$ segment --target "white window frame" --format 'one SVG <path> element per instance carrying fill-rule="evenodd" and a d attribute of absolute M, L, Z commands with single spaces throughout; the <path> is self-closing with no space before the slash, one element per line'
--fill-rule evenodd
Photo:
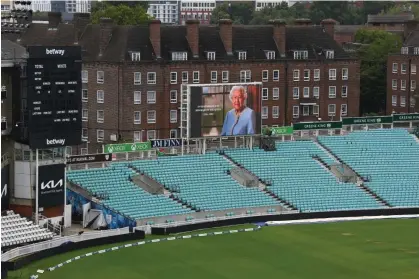
<path fill-rule="evenodd" d="M 170 83 L 173 84 L 177 84 L 178 81 L 177 72 L 170 72 Z"/>
<path fill-rule="evenodd" d="M 293 106 L 293 112 L 292 110 L 293 114 L 293 117 L 294 119 L 299 118 L 299 108 L 300 110 L 299 106 Z"/>
<path fill-rule="evenodd" d="M 337 70 L 335 69 L 329 69 L 329 80 L 336 80 L 336 74 Z"/>
<path fill-rule="evenodd" d="M 136 104 L 141 104 L 141 91 L 134 91 L 133 94 L 133 103 Z M 138 98 L 135 97 L 140 97 Z"/>
<path fill-rule="evenodd" d="M 406 107 L 406 96 L 400 96 L 400 107 Z"/>
<path fill-rule="evenodd" d="M 319 114 L 319 105 L 313 105 L 313 115 L 314 115 L 318 116 Z"/>
<path fill-rule="evenodd" d="M 186 52 L 172 52 L 172 61 L 187 61 L 188 59 L 188 53 Z"/>
<path fill-rule="evenodd" d="M 419 55 L 419 47 L 414 47 L 414 55 Z"/>
<path fill-rule="evenodd" d="M 393 90 L 397 90 L 398 88 L 397 79 L 392 79 L 392 88 Z"/>
<path fill-rule="evenodd" d="M 211 83 L 217 83 L 218 76 L 218 72 L 216 71 L 211 71 L 210 74 Z"/>
<path fill-rule="evenodd" d="M 262 80 L 263 82 L 267 82 L 269 79 L 269 71 L 267 70 L 262 70 Z"/>
<path fill-rule="evenodd" d="M 347 85 L 343 85 L 341 88 L 341 97 L 343 98 L 347 98 L 348 94 L 348 87 Z"/>
<path fill-rule="evenodd" d="M 99 84 L 103 84 L 104 82 L 105 77 L 104 72 L 105 71 L 97 71 L 97 83 Z"/>
<path fill-rule="evenodd" d="M 97 129 L 97 142 L 102 142 L 104 141 L 105 135 L 104 130 L 101 129 Z M 102 136 L 99 135 L 102 134 Z"/>
<path fill-rule="evenodd" d="M 272 118 L 276 119 L 279 118 L 279 106 L 272 106 Z"/>
<path fill-rule="evenodd" d="M 241 70 L 240 73 L 240 82 L 251 82 L 251 70 Z"/>
<path fill-rule="evenodd" d="M 310 98 L 310 87 L 303 87 L 303 98 Z"/>
<path fill-rule="evenodd" d="M 402 47 L 401 50 L 401 54 L 406 55 L 409 53 L 408 48 L 409 47 Z"/>
<path fill-rule="evenodd" d="M 80 151 L 80 155 L 87 155 L 88 153 L 88 148 L 81 148 Z"/>
<path fill-rule="evenodd" d="M 392 95 L 392 106 L 395 107 L 397 106 L 397 95 Z"/>
<path fill-rule="evenodd" d="M 177 123 L 178 119 L 178 111 L 176 110 L 170 110 L 169 116 L 170 118 L 170 123 Z"/>
<path fill-rule="evenodd" d="M 102 104 L 104 103 L 104 90 L 97 90 L 97 103 Z M 102 95 L 102 98 L 100 98 L 100 95 Z"/>
<path fill-rule="evenodd" d="M 329 90 L 328 94 L 329 98 L 336 98 L 336 94 L 337 96 L 336 91 L 336 86 L 329 86 Z M 334 94 L 331 94 L 331 89 L 334 89 Z"/>
<path fill-rule="evenodd" d="M 142 140 L 142 132 L 140 131 L 134 131 L 133 134 L 133 141 L 136 142 L 141 142 Z"/>
<path fill-rule="evenodd" d="M 268 88 L 262 88 L 262 100 L 268 100 L 269 98 L 269 92 Z"/>
<path fill-rule="evenodd" d="M 156 91 L 147 91 L 147 104 L 155 104 L 156 102 Z M 154 98 L 150 98 L 150 96 L 154 96 Z M 152 94 L 154 95 L 149 95 Z"/>
<path fill-rule="evenodd" d="M 276 55 L 274 54 L 276 54 L 275 51 L 266 51 L 266 59 L 270 60 L 274 60 Z"/>
<path fill-rule="evenodd" d="M 310 69 L 304 69 L 303 74 L 304 72 L 304 81 L 310 81 Z"/>
<path fill-rule="evenodd" d="M 238 54 L 238 60 L 246 60 L 247 58 L 247 52 L 245 51 L 239 51 Z"/>
<path fill-rule="evenodd" d="M 199 83 L 200 81 L 200 72 L 198 71 L 193 71 L 193 83 Z"/>
<path fill-rule="evenodd" d="M 262 110 L 260 111 L 262 111 L 261 116 L 262 119 L 267 119 L 269 115 L 269 111 L 268 106 L 262 106 Z"/>
<path fill-rule="evenodd" d="M 342 68 L 342 80 L 348 80 L 349 76 L 349 69 L 347 68 Z"/>
<path fill-rule="evenodd" d="M 131 61 L 140 61 L 141 59 L 141 57 L 140 52 L 131 52 Z"/>
<path fill-rule="evenodd" d="M 207 52 L 207 60 L 215 60 L 216 56 L 216 52 Z"/>
<path fill-rule="evenodd" d="M 82 102 L 88 102 L 88 89 L 82 89 Z M 85 95 L 84 93 L 86 93 L 86 97 Z"/>
<path fill-rule="evenodd" d="M 295 61 L 296 60 L 304 59 L 308 59 L 308 51 L 306 50 L 302 51 L 294 51 L 293 53 Z"/>
<path fill-rule="evenodd" d="M 188 83 L 188 71 L 182 71 L 182 83 Z"/>
<path fill-rule="evenodd" d="M 170 103 L 177 103 L 177 97 L 178 93 L 177 90 L 170 90 Z M 172 94 L 175 94 L 175 98 L 172 98 Z"/>
<path fill-rule="evenodd" d="M 82 121 L 86 122 L 87 120 L 88 122 L 88 118 L 89 110 L 87 109 L 82 109 Z"/>
<path fill-rule="evenodd" d="M 156 123 L 156 111 L 154 110 L 151 110 L 147 111 L 147 122 L 148 124 L 152 124 Z M 150 115 L 153 115 L 154 113 L 154 117 L 150 117 Z"/>
<path fill-rule="evenodd" d="M 406 80 L 401 80 L 401 85 L 400 89 L 404 91 L 406 90 L 407 84 Z"/>
<path fill-rule="evenodd" d="M 329 104 L 328 107 L 328 115 L 329 117 L 336 116 L 336 104 Z M 332 110 L 330 109 L 333 108 Z"/>
<path fill-rule="evenodd" d="M 141 122 L 141 111 L 134 111 L 134 124 L 136 125 L 141 124 L 142 120 Z M 138 115 L 139 117 L 136 116 Z"/>
<path fill-rule="evenodd" d="M 157 75 L 156 72 L 148 72 L 147 75 L 147 84 L 156 84 Z"/>
<path fill-rule="evenodd" d="M 86 70 L 82 70 L 82 83 L 88 83 L 88 71 Z"/>
<path fill-rule="evenodd" d="M 97 123 L 104 123 L 104 110 L 97 110 Z M 100 117 L 100 114 L 102 114 L 102 117 Z"/>
<path fill-rule="evenodd" d="M 176 129 L 171 129 L 169 132 L 169 138 L 174 139 L 176 139 L 178 136 L 178 130 Z M 174 136 L 172 136 L 172 133 L 174 133 Z"/>
<path fill-rule="evenodd" d="M 222 71 L 222 82 L 224 83 L 228 83 L 229 81 L 229 71 Z"/>
<path fill-rule="evenodd" d="M 412 76 L 414 74 L 416 74 L 417 69 L 415 68 L 417 68 L 416 65 L 417 64 L 411 64 L 411 72 Z"/>
<path fill-rule="evenodd" d="M 410 89 L 411 91 L 415 91 L 416 89 L 416 80 L 411 80 Z"/>
<path fill-rule="evenodd" d="M 348 113 L 347 108 L 347 104 L 341 104 L 341 116 L 347 116 L 347 111 Z"/>
<path fill-rule="evenodd" d="M 279 81 L 279 77 L 280 71 L 278 70 L 273 70 L 272 80 L 275 81 Z"/>
<path fill-rule="evenodd" d="M 319 81 L 320 79 L 320 69 L 314 69 L 313 76 L 314 81 Z"/>
<path fill-rule="evenodd" d="M 134 85 L 141 85 L 141 72 L 134 72 Z"/>
<path fill-rule="evenodd" d="M 319 99 L 320 91 L 320 87 L 316 86 L 314 87 L 313 88 L 313 97 Z"/>
<path fill-rule="evenodd" d="M 156 130 L 147 130 L 147 140 L 152 140 L 156 139 Z"/>
<path fill-rule="evenodd" d="M 82 128 L 82 141 L 88 141 L 88 129 L 86 128 Z"/>
<path fill-rule="evenodd" d="M 292 90 L 293 94 L 293 99 L 296 100 L 300 98 L 299 87 L 293 87 L 293 92 Z"/>
<path fill-rule="evenodd" d="M 303 116 L 309 116 L 310 109 L 308 105 L 304 105 L 303 108 Z"/>
<path fill-rule="evenodd" d="M 300 79 L 300 70 L 293 70 L 293 81 L 299 81 Z"/>
<path fill-rule="evenodd" d="M 326 59 L 334 59 L 334 51 L 332 50 L 327 50 L 326 53 Z"/>
<path fill-rule="evenodd" d="M 401 74 L 406 74 L 407 72 L 407 68 L 408 68 L 406 63 L 401 63 Z"/>
<path fill-rule="evenodd" d="M 392 73 L 397 73 L 398 71 L 398 64 L 396 63 L 392 63 Z"/>
<path fill-rule="evenodd" d="M 279 91 L 279 87 L 276 87 L 272 88 L 272 100 L 279 100 L 279 96 L 280 98 L 279 93 L 280 95 Z"/>

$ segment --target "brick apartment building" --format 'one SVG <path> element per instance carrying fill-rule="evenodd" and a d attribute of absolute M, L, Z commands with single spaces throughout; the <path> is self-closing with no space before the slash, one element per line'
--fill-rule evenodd
<path fill-rule="evenodd" d="M 287 26 L 281 21 L 276 21 L 267 26 L 236 26 L 229 20 L 221 20 L 217 26 L 200 26 L 196 20 L 187 21 L 186 26 L 163 26 L 157 19 L 146 26 L 115 26 L 110 19 L 104 19 L 97 25 L 89 24 L 88 14 L 75 14 L 73 24 L 62 24 L 59 13 L 49 13 L 49 24 L 33 24 L 20 38 L 13 38 L 14 34 L 8 34 L 10 39 L 23 45 L 81 45 L 83 53 L 83 139 L 85 143 L 72 149 L 72 154 L 102 152 L 102 144 L 118 141 L 143 141 L 149 138 L 179 138 L 180 114 L 180 92 L 182 83 L 263 82 L 262 97 L 262 125 L 286 125 L 294 122 L 324 120 L 338 120 L 342 117 L 359 115 L 360 82 L 359 78 L 359 61 L 349 57 L 333 39 L 335 21 L 324 20 L 321 26 L 314 26 L 307 20 L 296 20 L 296 26 Z"/>
<path fill-rule="evenodd" d="M 419 100 L 419 93 L 418 89 L 419 81 L 419 74 L 417 71 L 417 66 L 419 66 L 419 30 L 416 22 L 411 22 L 410 31 L 406 36 L 403 46 L 398 54 L 389 55 L 387 63 L 387 105 L 386 107 L 387 115 L 394 112 L 399 113 L 410 113 L 419 112 L 419 107 L 415 105 Z"/>

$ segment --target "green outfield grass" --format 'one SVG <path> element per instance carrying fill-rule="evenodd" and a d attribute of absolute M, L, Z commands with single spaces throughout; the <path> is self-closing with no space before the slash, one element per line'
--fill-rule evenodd
<path fill-rule="evenodd" d="M 242 279 L 246 278 L 329 279 L 419 279 L 419 220 L 385 220 L 383 221 L 368 221 L 325 224 L 294 225 L 271 227 L 265 227 L 259 231 L 179 240 L 148 244 L 137 247 L 124 248 L 120 250 L 92 256 L 65 265 L 51 272 L 47 271 L 39 276 L 39 279 L 164 279 L 172 278 L 187 279 Z M 10 278 L 27 278 L 38 269 L 45 269 L 78 255 L 104 248 L 97 247 L 92 249 L 77 251 L 42 260 L 11 274 Z"/>

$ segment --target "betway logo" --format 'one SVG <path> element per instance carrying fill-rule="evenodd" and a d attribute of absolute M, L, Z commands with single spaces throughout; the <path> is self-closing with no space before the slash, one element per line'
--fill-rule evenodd
<path fill-rule="evenodd" d="M 54 183 L 54 180 L 52 180 L 45 184 L 43 181 L 41 184 L 41 190 L 49 189 L 53 189 L 57 187 L 62 187 L 63 185 L 63 179 L 61 179 L 56 183 Z"/>
<path fill-rule="evenodd" d="M 63 56 L 65 52 L 65 50 L 55 49 L 46 49 L 46 54 L 49 55 L 59 55 Z"/>
<path fill-rule="evenodd" d="M 57 144 L 64 145 L 65 143 L 65 139 L 51 139 L 53 140 L 46 139 L 46 144 L 49 145 L 59 145 Z"/>

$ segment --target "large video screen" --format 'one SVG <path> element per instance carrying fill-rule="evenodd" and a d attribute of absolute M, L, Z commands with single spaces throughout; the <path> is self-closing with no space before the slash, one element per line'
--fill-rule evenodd
<path fill-rule="evenodd" d="M 190 90 L 190 138 L 249 135 L 260 134 L 261 124 L 261 109 L 260 86 L 247 84 L 237 85 L 214 84 L 209 86 L 193 86 Z"/>

